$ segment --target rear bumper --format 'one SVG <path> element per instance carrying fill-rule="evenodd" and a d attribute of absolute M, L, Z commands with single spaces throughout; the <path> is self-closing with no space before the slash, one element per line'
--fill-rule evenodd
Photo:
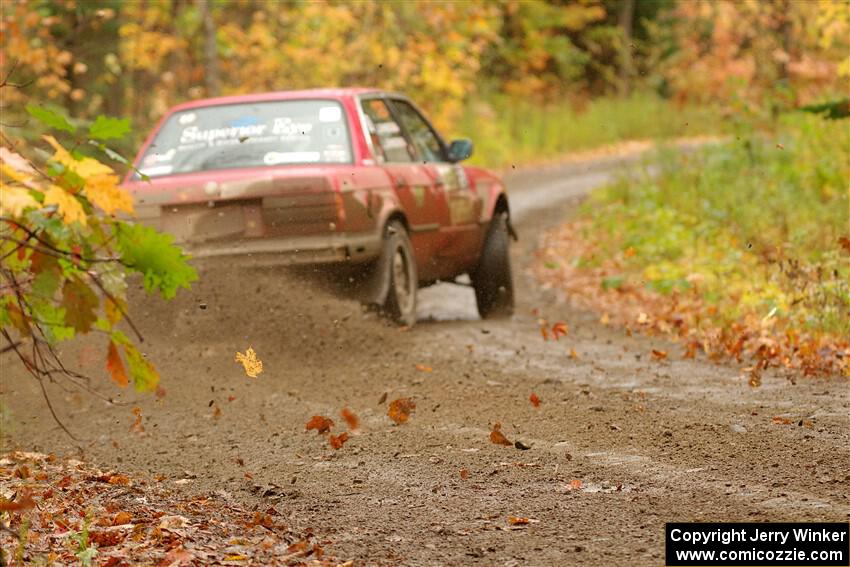
<path fill-rule="evenodd" d="M 226 259 L 240 264 L 242 260 L 250 264 L 269 265 L 293 265 L 335 263 L 360 263 L 375 259 L 381 252 L 381 235 L 374 233 L 361 233 L 347 234 L 337 234 L 278 238 L 258 238 L 199 243 L 181 243 L 182 248 L 194 259 L 200 260 L 211 259 Z"/>

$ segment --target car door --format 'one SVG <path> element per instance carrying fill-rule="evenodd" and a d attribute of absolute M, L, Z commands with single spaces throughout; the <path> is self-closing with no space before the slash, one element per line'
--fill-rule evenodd
<path fill-rule="evenodd" d="M 435 186 L 434 177 L 417 157 L 417 152 L 382 95 L 360 98 L 361 107 L 365 120 L 365 126 L 373 148 L 377 164 L 385 170 L 389 177 L 409 223 L 411 240 L 421 279 L 436 277 L 435 254 L 440 247 L 440 226 L 447 216 L 445 195 Z"/>
<path fill-rule="evenodd" d="M 445 144 L 430 124 L 413 104 L 401 97 L 392 97 L 391 102 L 393 111 L 408 137 L 418 158 L 433 180 L 434 188 L 445 198 L 447 215 L 441 221 L 441 231 L 444 236 L 441 247 L 437 252 L 438 257 L 442 259 L 447 271 L 458 271 L 454 266 L 468 265 L 469 259 L 476 255 L 480 242 L 480 219 L 483 202 L 471 184 L 462 165 L 449 162 Z"/>

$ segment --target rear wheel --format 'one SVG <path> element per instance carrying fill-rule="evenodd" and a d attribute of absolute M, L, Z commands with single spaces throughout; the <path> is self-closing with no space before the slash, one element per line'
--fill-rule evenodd
<path fill-rule="evenodd" d="M 412 245 L 404 225 L 397 221 L 391 221 L 385 228 L 382 253 L 375 266 L 375 276 L 378 280 L 382 291 L 373 303 L 386 316 L 401 325 L 412 326 L 416 320 L 416 309 L 418 285 L 418 279 Z"/>
<path fill-rule="evenodd" d="M 509 251 L 509 237 L 508 214 L 504 212 L 493 216 L 477 267 L 471 277 L 475 293 L 478 310 L 482 318 L 502 317 L 512 315 L 514 307 L 514 294 Z"/>

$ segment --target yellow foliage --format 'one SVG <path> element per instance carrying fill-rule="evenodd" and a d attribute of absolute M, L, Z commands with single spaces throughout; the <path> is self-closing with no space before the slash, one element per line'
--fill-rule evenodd
<path fill-rule="evenodd" d="M 106 165 L 92 158 L 85 157 L 79 160 L 76 159 L 56 141 L 54 137 L 46 134 L 43 138 L 54 148 L 56 152 L 52 158 L 55 161 L 72 170 L 84 180 L 88 180 L 97 176 L 114 175 L 112 169 Z"/>
<path fill-rule="evenodd" d="M 51 185 L 45 194 L 44 203 L 45 206 L 56 205 L 65 225 L 78 221 L 83 225 L 87 225 L 87 217 L 81 205 L 74 196 L 63 189 L 55 185 Z"/>
<path fill-rule="evenodd" d="M 39 204 L 31 195 L 29 191 L 25 189 L 8 185 L 0 182 L 0 214 L 7 215 L 13 217 L 20 217 L 26 208 L 38 208 Z"/>
<path fill-rule="evenodd" d="M 132 198 L 126 190 L 118 186 L 119 178 L 113 174 L 94 177 L 87 180 L 85 187 L 85 193 L 89 200 L 108 214 L 113 214 L 118 211 L 122 211 L 130 214 L 134 213 Z"/>

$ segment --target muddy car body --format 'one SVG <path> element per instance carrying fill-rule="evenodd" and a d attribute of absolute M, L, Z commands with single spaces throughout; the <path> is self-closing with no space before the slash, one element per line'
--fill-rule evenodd
<path fill-rule="evenodd" d="M 399 322 L 410 324 L 415 320 L 416 288 L 469 273 L 482 316 L 509 313 L 514 303 L 506 238 L 511 231 L 507 197 L 500 179 L 483 168 L 460 165 L 472 152 L 471 142 L 463 139 L 447 144 L 413 103 L 402 95 L 367 89 L 293 91 L 206 99 L 179 105 L 168 112 L 144 144 L 134 164 L 140 173 L 130 174 L 124 184 L 133 194 L 139 220 L 172 234 L 194 258 L 245 258 L 275 264 L 329 264 L 358 267 L 367 276 L 363 301 L 383 307 Z"/>

